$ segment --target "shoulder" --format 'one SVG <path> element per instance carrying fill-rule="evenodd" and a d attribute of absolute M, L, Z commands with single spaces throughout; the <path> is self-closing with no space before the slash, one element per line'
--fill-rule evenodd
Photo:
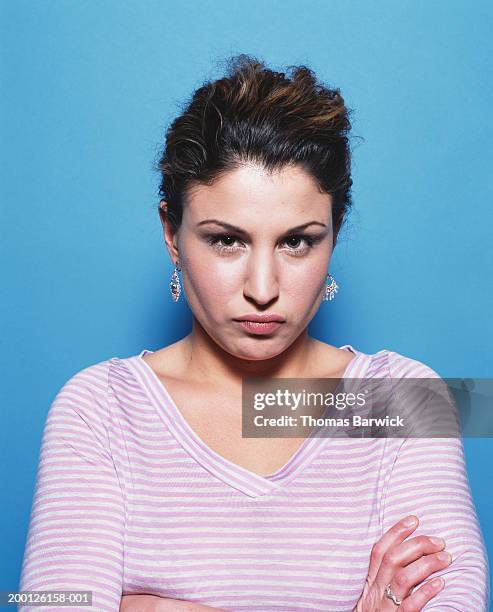
<path fill-rule="evenodd" d="M 422 361 L 393 351 L 385 350 L 387 357 L 387 375 L 391 382 L 389 389 L 391 390 L 390 401 L 391 410 L 395 410 L 405 421 L 407 434 L 412 437 L 459 437 L 460 431 L 459 417 L 453 398 L 446 380 L 442 378 L 436 370 Z"/>
<path fill-rule="evenodd" d="M 383 349 L 376 354 L 384 354 L 387 359 L 387 367 L 391 378 L 442 378 L 432 367 L 417 359 L 387 349 Z"/>
<path fill-rule="evenodd" d="M 110 368 L 116 358 L 111 358 L 89 365 L 77 371 L 65 381 L 57 393 L 49 409 L 47 420 L 70 420 L 83 421 L 86 425 L 105 426 L 108 416 L 108 381 Z"/>
<path fill-rule="evenodd" d="M 56 397 L 73 393 L 90 393 L 97 397 L 102 397 L 106 395 L 109 372 L 110 367 L 115 358 L 101 361 L 85 367 L 75 372 L 62 386 Z"/>

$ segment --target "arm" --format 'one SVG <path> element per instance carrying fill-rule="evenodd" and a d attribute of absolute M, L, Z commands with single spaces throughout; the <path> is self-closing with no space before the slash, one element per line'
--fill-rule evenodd
<path fill-rule="evenodd" d="M 444 588 L 422 610 L 459 611 L 487 611 L 489 602 L 488 559 L 468 480 L 461 437 L 445 438 L 416 438 L 405 438 L 397 454 L 386 488 L 381 512 L 384 532 L 403 515 L 415 514 L 421 521 L 413 536 L 422 534 L 441 537 L 445 540 L 445 548 L 453 557 L 449 566 L 430 575 L 427 581 L 441 575 L 445 582 Z M 436 372 L 424 365 L 416 372 L 416 361 L 408 374 L 413 377 L 441 378 Z M 401 376 L 407 374 L 401 370 Z"/>
<path fill-rule="evenodd" d="M 52 403 L 47 416 L 42 442 L 32 509 L 24 557 L 19 590 L 92 590 L 92 610 L 113 612 L 119 608 L 122 590 L 123 558 L 125 511 L 123 496 L 109 449 L 106 425 L 107 406 L 106 398 L 108 363 L 102 362 L 79 372 L 64 385 Z M 87 610 L 88 607 L 71 606 L 71 610 Z M 37 607 L 19 606 L 23 610 L 37 610 Z M 59 605 L 42 609 L 58 611 Z"/>
<path fill-rule="evenodd" d="M 166 598 L 162 598 L 158 596 L 150 595 L 127 595 L 122 597 L 119 612 L 205 612 L 214 610 L 217 612 L 229 612 L 225 610 L 208 606 L 203 604 L 181 600 Z"/>
<path fill-rule="evenodd" d="M 430 575 L 427 581 L 441 575 L 446 582 L 443 589 L 422 610 L 458 611 L 465 612 L 473 609 L 478 612 L 486 612 L 489 598 L 488 587 L 488 560 L 468 482 L 463 453 L 462 439 L 452 438 L 409 438 L 404 441 L 393 468 L 388 485 L 383 512 L 383 527 L 385 531 L 403 515 L 414 514 L 421 520 L 419 526 L 413 535 L 423 534 L 441 537 L 445 540 L 445 548 L 453 557 L 449 566 Z"/>

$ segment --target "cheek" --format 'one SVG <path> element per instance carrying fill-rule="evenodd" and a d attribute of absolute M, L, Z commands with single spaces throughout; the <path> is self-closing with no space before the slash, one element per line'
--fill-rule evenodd
<path fill-rule="evenodd" d="M 195 293 L 201 301 L 214 302 L 224 300 L 232 295 L 236 294 L 241 286 L 241 275 L 240 271 L 235 271 L 234 266 L 224 264 L 224 262 L 218 262 L 217 259 L 209 257 L 201 257 L 189 263 L 188 270 L 189 277 Z"/>
<path fill-rule="evenodd" d="M 309 300 L 320 292 L 321 286 L 325 280 L 327 272 L 327 265 L 323 262 L 311 262 L 311 265 L 292 269 L 285 279 L 282 289 L 284 293 L 297 300 Z"/>

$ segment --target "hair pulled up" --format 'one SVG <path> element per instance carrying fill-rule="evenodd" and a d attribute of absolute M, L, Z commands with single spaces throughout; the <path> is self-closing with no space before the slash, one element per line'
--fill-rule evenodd
<path fill-rule="evenodd" d="M 173 231 L 179 230 L 188 190 L 198 184 L 210 185 L 223 174 L 247 163 L 260 164 L 270 173 L 291 165 L 299 165 L 315 179 L 321 191 L 332 195 L 332 218 L 334 233 L 334 244 L 351 203 L 351 155 L 348 136 L 351 128 L 348 110 L 339 89 L 331 89 L 317 82 L 314 72 L 304 65 L 289 67 L 287 73 L 270 70 L 264 63 L 249 55 L 241 54 L 228 59 L 226 77 L 207 82 L 194 92 L 181 115 L 174 119 L 167 131 L 165 145 L 156 167 L 161 176 L 159 194 L 167 203 L 167 213 L 159 209 L 162 220 L 169 222 Z"/>

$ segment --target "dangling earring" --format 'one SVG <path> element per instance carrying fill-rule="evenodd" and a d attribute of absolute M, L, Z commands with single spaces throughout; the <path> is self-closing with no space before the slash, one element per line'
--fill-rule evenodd
<path fill-rule="evenodd" d="M 326 284 L 325 293 L 323 300 L 326 301 L 330 301 L 335 298 L 335 295 L 338 289 L 338 286 L 335 280 L 331 274 L 327 274 L 327 280 L 331 280 L 329 281 L 331 282 Z"/>
<path fill-rule="evenodd" d="M 173 301 L 177 302 L 180 296 L 181 290 L 181 286 L 179 277 L 177 272 L 181 270 L 177 262 L 169 285 Z"/>

